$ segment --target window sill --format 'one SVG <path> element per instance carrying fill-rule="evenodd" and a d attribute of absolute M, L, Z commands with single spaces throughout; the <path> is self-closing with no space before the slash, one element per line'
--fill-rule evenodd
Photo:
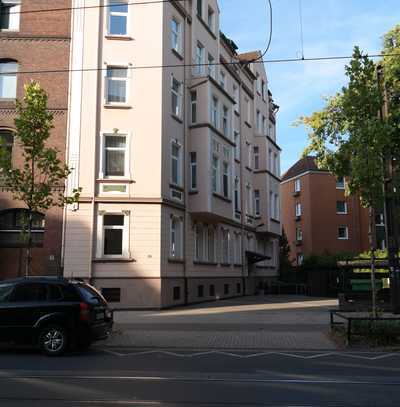
<path fill-rule="evenodd" d="M 188 194 L 191 195 L 195 195 L 199 194 L 199 191 L 197 190 L 192 190 L 191 192 L 190 190 Z"/>
<path fill-rule="evenodd" d="M 104 36 L 106 37 L 105 38 L 109 40 L 116 40 L 127 41 L 131 41 L 135 39 L 130 36 L 126 35 L 116 35 L 108 34 Z"/>
<path fill-rule="evenodd" d="M 110 184 L 120 184 L 124 183 L 125 184 L 130 184 L 135 182 L 132 179 L 128 178 L 98 178 L 100 179 L 96 179 L 96 182 L 101 184 L 105 183 Z"/>
<path fill-rule="evenodd" d="M 127 104 L 112 104 L 106 103 L 105 105 L 104 103 L 104 108 L 109 109 L 132 109 L 132 106 Z"/>
<path fill-rule="evenodd" d="M 180 185 L 172 183 L 171 184 L 170 182 L 169 187 L 177 190 L 181 192 L 184 192 L 184 187 Z"/>
<path fill-rule="evenodd" d="M 338 236 L 338 240 L 345 240 L 346 241 L 350 239 L 348 238 L 339 238 Z"/>
<path fill-rule="evenodd" d="M 183 120 L 178 116 L 173 113 L 171 113 L 172 118 L 181 124 L 183 124 Z"/>
<path fill-rule="evenodd" d="M 179 259 L 171 257 L 168 258 L 168 263 L 179 264 L 183 264 L 185 263 L 184 259 Z"/>
<path fill-rule="evenodd" d="M 184 59 L 183 54 L 182 56 L 181 52 L 178 51 L 172 48 L 171 49 L 172 53 L 180 60 L 183 61 Z"/>
<path fill-rule="evenodd" d="M 335 214 L 340 215 L 348 215 L 348 212 L 338 212 Z"/>
<path fill-rule="evenodd" d="M 132 258 L 96 258 L 91 261 L 94 263 L 129 263 L 136 262 L 136 260 Z"/>

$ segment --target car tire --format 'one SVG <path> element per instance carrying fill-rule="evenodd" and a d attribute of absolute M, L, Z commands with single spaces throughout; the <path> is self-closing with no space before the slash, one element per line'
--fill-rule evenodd
<path fill-rule="evenodd" d="M 49 356 L 59 356 L 63 354 L 66 350 L 68 345 L 68 339 L 67 330 L 63 326 L 59 325 L 49 325 L 41 329 L 39 337 L 39 344 L 41 351 L 45 354 Z"/>

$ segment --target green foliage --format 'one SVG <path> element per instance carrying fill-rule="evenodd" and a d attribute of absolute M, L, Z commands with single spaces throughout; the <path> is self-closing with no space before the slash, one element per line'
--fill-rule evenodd
<path fill-rule="evenodd" d="M 383 203 L 383 191 L 384 175 L 382 161 L 387 154 L 391 150 L 393 129 L 390 123 L 382 121 L 378 114 L 383 103 L 383 96 L 376 77 L 376 67 L 373 61 L 361 52 L 359 48 L 355 46 L 352 60 L 345 70 L 350 83 L 333 97 L 328 98 L 324 109 L 300 120 L 309 130 L 309 144 L 304 154 L 315 153 L 319 167 L 326 168 L 338 177 L 347 177 L 347 194 L 351 195 L 358 194 L 364 207 L 380 207 Z"/>
<path fill-rule="evenodd" d="M 315 255 L 313 254 L 304 258 L 303 263 L 301 267 L 303 270 L 328 269 L 335 270 L 337 266 L 338 261 L 349 260 L 354 258 L 354 254 L 342 252 L 344 253 L 331 254 L 327 253 L 323 255 Z"/>
<path fill-rule="evenodd" d="M 280 273 L 283 273 L 289 271 L 293 268 L 289 258 L 290 254 L 290 246 L 288 242 L 287 236 L 283 228 L 279 241 L 279 255 Z"/>
<path fill-rule="evenodd" d="M 0 148 L 0 172 L 3 184 L 11 190 L 14 199 L 24 202 L 31 211 L 44 211 L 55 206 L 62 206 L 76 202 L 79 197 L 80 190 L 73 190 L 73 196 L 68 197 L 64 196 L 64 183 L 71 171 L 58 157 L 59 150 L 47 147 L 46 143 L 53 127 L 53 115 L 47 109 L 47 102 L 48 98 L 46 93 L 37 82 L 31 82 L 25 86 L 25 92 L 23 102 L 17 101 L 16 107 L 17 115 L 15 121 L 16 131 L 15 138 L 22 150 L 22 155 L 24 162 L 22 166 L 14 168 L 10 159 L 9 154 L 4 148 Z"/>

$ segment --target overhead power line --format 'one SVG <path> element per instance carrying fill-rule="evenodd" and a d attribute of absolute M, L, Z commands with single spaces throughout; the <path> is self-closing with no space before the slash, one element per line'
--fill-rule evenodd
<path fill-rule="evenodd" d="M 129 6 L 157 4 L 171 2 L 170 0 L 158 0 L 152 1 L 146 0 L 144 1 L 133 2 L 109 3 L 105 4 L 88 6 L 74 7 L 68 7 L 56 8 L 29 10 L 11 11 L 6 14 L 8 15 L 21 14 L 42 13 L 57 12 L 66 11 L 81 10 L 90 9 L 105 8 L 109 8 L 113 6 L 121 6 L 125 5 Z M 184 3 L 190 0 L 174 0 L 174 1 Z"/>
<path fill-rule="evenodd" d="M 118 67 L 112 68 L 115 69 L 139 70 L 152 69 L 167 69 L 189 67 L 229 65 L 243 65 L 243 63 L 239 61 L 234 61 L 232 62 L 217 63 L 189 64 L 177 64 L 155 65 L 132 66 Z M 326 57 L 294 58 L 271 59 L 254 61 L 253 63 L 264 63 L 268 64 L 302 62 L 316 62 L 334 60 L 349 60 L 353 58 L 353 56 L 324 56 Z M 60 69 L 16 71 L 4 73 L 3 75 L 28 74 L 44 74 L 59 73 L 82 72 L 90 72 L 107 71 L 107 67 L 102 68 L 93 68 L 71 69 Z M 371 58 L 394 57 L 400 57 L 400 51 L 399 53 L 373 54 L 369 55 L 367 54 L 363 55 Z"/>

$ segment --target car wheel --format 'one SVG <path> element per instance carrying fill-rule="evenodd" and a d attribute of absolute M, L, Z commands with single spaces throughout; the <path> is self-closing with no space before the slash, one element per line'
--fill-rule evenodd
<path fill-rule="evenodd" d="M 49 325 L 42 329 L 39 338 L 39 345 L 41 349 L 46 355 L 51 356 L 58 356 L 64 353 L 67 347 L 68 338 L 67 337 L 67 333 L 65 328 L 59 325 Z"/>

